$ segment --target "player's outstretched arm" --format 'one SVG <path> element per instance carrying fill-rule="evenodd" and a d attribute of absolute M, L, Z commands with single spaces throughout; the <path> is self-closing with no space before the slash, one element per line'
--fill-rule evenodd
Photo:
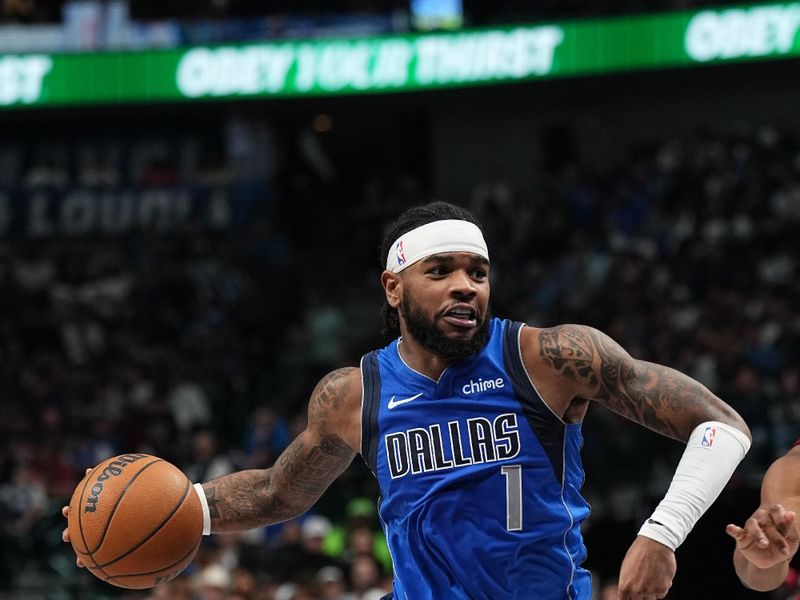
<path fill-rule="evenodd" d="M 264 470 L 249 470 L 233 473 L 202 484 L 207 499 L 212 533 L 243 530 L 288 520 L 303 514 L 314 504 L 328 487 L 351 463 L 360 442 L 360 412 L 361 386 L 359 369 L 345 368 L 331 372 L 320 381 L 314 390 L 309 401 L 307 429 L 293 440 L 271 468 Z"/>
<path fill-rule="evenodd" d="M 344 368 L 330 373 L 321 380 L 313 391 L 309 403 L 307 428 L 289 446 L 278 459 L 273 467 L 265 470 L 248 470 L 227 475 L 202 484 L 203 496 L 207 503 L 207 511 L 204 517 L 204 533 L 242 530 L 287 520 L 302 514 L 310 508 L 328 487 L 349 465 L 360 444 L 360 417 L 361 389 L 360 370 L 355 368 Z M 69 528 L 62 531 L 62 541 L 69 543 Z M 68 519 L 69 507 L 62 507 L 62 515 Z M 82 560 L 76 558 L 77 567 L 84 567 Z"/>
<path fill-rule="evenodd" d="M 797 523 L 797 515 L 800 510 L 800 447 L 796 447 L 788 453 L 774 462 L 766 472 L 761 486 L 761 504 L 742 527 L 730 523 L 725 531 L 736 540 L 733 561 L 737 575 L 745 586 L 758 591 L 769 591 L 777 588 L 785 581 L 791 559 L 797 553 L 800 535 Z"/>

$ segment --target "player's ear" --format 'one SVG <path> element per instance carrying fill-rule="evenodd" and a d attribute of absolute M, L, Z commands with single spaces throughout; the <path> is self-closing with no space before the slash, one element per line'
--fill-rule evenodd
<path fill-rule="evenodd" d="M 381 283 L 385 292 L 387 302 L 391 308 L 396 308 L 399 306 L 402 295 L 402 280 L 400 276 L 387 270 L 384 270 L 381 275 Z"/>

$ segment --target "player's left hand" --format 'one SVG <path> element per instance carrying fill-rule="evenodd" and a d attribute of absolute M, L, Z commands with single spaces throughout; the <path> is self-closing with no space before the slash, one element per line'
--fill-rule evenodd
<path fill-rule="evenodd" d="M 639 535 L 627 552 L 621 567 L 618 586 L 618 600 L 653 600 L 665 598 L 671 586 L 677 567 L 674 552 L 666 546 L 649 538 Z"/>

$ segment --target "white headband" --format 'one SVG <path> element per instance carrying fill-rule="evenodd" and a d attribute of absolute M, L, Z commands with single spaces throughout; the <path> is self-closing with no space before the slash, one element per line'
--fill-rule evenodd
<path fill-rule="evenodd" d="M 390 248 L 387 258 L 386 270 L 397 273 L 422 259 L 435 254 L 449 252 L 467 252 L 476 254 L 489 261 L 488 249 L 481 231 L 475 224 L 461 220 L 440 220 L 423 225 L 400 236 Z"/>

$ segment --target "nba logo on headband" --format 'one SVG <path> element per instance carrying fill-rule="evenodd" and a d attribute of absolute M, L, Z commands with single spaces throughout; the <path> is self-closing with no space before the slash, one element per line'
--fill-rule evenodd
<path fill-rule="evenodd" d="M 403 239 L 397 241 L 396 246 L 396 254 L 397 266 L 400 267 L 406 263 L 406 257 L 404 252 L 404 248 Z"/>

